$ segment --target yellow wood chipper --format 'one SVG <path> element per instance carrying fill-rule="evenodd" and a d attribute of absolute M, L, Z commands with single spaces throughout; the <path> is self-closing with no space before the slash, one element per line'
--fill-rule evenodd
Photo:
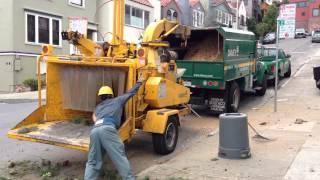
<path fill-rule="evenodd" d="M 191 32 L 187 28 L 176 23 L 165 20 L 161 20 L 150 24 L 145 31 L 141 47 L 137 48 L 137 45 L 128 43 L 123 40 L 124 10 L 124 0 L 114 0 L 114 15 L 113 30 L 113 37 L 110 43 L 97 44 L 77 32 L 70 31 L 62 32 L 62 38 L 69 41 L 81 52 L 77 55 L 54 55 L 52 45 L 43 45 L 42 54 L 38 60 L 38 66 L 42 60 L 46 62 L 46 105 L 41 105 L 41 95 L 39 87 L 39 107 L 21 122 L 8 132 L 8 137 L 22 140 L 38 142 L 87 151 L 89 147 L 89 136 L 92 126 L 74 123 L 74 119 L 91 119 L 92 112 L 97 104 L 97 92 L 100 87 L 106 85 L 112 87 L 116 96 L 124 93 L 134 85 L 139 77 L 143 77 L 145 82 L 136 95 L 126 105 L 123 111 L 122 124 L 119 130 L 119 135 L 123 141 L 130 141 L 138 129 L 151 133 L 155 152 L 162 154 L 167 154 L 174 151 L 177 141 L 181 115 L 190 112 L 185 105 L 190 99 L 190 90 L 182 85 L 181 74 L 177 69 L 174 59 L 174 53 L 168 50 L 169 44 L 163 40 L 171 35 L 187 38 Z M 39 86 L 41 88 L 40 73 L 38 73 Z M 40 72 L 40 65 L 37 70 Z"/>

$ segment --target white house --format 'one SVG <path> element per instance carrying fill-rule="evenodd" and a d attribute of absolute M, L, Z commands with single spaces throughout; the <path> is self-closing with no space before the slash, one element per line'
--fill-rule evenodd
<path fill-rule="evenodd" d="M 124 34 L 124 38 L 127 42 L 131 42 L 135 43 L 139 42 L 140 35 L 144 32 L 144 29 L 148 26 L 150 22 L 155 20 L 154 7 L 148 0 L 125 0 L 125 21 Z M 97 13 L 98 23 L 99 25 L 98 30 L 105 41 L 110 41 L 112 36 L 113 26 L 113 0 L 108 1 L 100 0 L 100 3 L 98 3 Z"/>
<path fill-rule="evenodd" d="M 240 29 L 247 30 L 246 22 L 247 18 L 247 13 L 245 5 L 243 0 L 241 0 L 240 5 L 238 9 L 238 16 L 239 22 L 238 20 L 239 25 L 238 28 Z"/>
<path fill-rule="evenodd" d="M 247 16 L 247 9 L 243 0 L 228 0 L 228 3 L 230 7 L 233 11 L 235 15 L 235 20 L 233 26 L 233 27 L 238 29 L 247 30 L 246 22 Z"/>

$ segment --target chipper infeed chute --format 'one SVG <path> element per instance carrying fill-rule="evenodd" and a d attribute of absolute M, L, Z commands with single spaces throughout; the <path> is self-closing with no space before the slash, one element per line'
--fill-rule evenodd
<path fill-rule="evenodd" d="M 46 105 L 41 106 L 26 118 L 13 129 L 9 131 L 8 136 L 13 138 L 31 141 L 35 141 L 83 150 L 87 150 L 89 146 L 89 136 L 92 126 L 90 126 L 92 113 L 96 105 L 99 101 L 97 95 L 99 88 L 105 85 L 112 87 L 116 96 L 121 95 L 126 92 L 128 88 L 132 87 L 134 75 L 131 64 L 125 64 L 109 63 L 105 62 L 101 63 L 97 62 L 96 63 L 58 60 L 60 61 L 47 61 L 47 94 Z M 125 121 L 133 116 L 132 108 L 127 108 L 134 105 L 133 100 L 130 100 L 127 104 L 123 116 L 123 123 L 119 133 L 124 141 L 131 136 L 128 135 L 134 131 L 134 121 Z"/>

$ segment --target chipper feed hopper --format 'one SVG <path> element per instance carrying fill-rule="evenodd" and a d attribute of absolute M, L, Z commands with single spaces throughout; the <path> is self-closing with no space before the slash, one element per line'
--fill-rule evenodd
<path fill-rule="evenodd" d="M 98 102 L 97 91 L 103 85 L 111 86 L 116 96 L 123 94 L 135 84 L 138 78 L 143 77 L 145 80 L 137 95 L 130 99 L 123 110 L 122 124 L 119 130 L 119 135 L 123 141 L 130 141 L 138 129 L 152 134 L 154 149 L 158 154 L 168 154 L 174 150 L 178 139 L 178 127 L 180 123 L 180 115 L 190 112 L 185 105 L 189 101 L 190 95 L 189 89 L 183 86 L 172 53 L 167 50 L 169 44 L 162 40 L 169 35 L 187 37 L 189 32 L 187 28 L 176 23 L 164 20 L 151 23 L 145 31 L 141 48 L 137 48 L 135 44 L 126 43 L 123 39 L 123 16 L 114 22 L 113 40 L 109 43 L 96 44 L 79 33 L 70 31 L 62 33 L 62 38 L 69 41 L 81 52 L 77 55 L 54 55 L 52 47 L 44 44 L 38 63 L 45 61 L 47 66 L 46 85 L 46 105 L 41 105 L 41 95 L 39 89 L 39 107 L 21 122 L 8 132 L 8 137 L 22 140 L 38 142 L 87 151 L 89 147 L 89 136 L 92 126 L 90 124 L 92 113 Z M 124 2 L 115 0 L 115 14 L 122 14 Z"/>

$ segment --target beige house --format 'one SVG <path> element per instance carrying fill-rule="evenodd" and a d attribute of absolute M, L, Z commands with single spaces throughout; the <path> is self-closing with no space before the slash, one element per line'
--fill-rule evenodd
<path fill-rule="evenodd" d="M 52 44 L 55 49 L 55 53 L 60 54 L 66 54 L 70 53 L 70 48 L 69 44 L 61 39 L 61 30 L 67 30 L 69 26 L 69 18 L 80 16 L 86 18 L 88 21 L 88 36 L 96 40 L 98 26 L 95 13 L 97 5 L 96 1 L 82 0 L 59 0 L 54 1 L 44 0 L 0 0 L 0 16 L 6 18 L 0 18 L 0 37 L 1 41 L 0 46 L 0 92 L 9 92 L 15 91 L 16 87 L 20 85 L 25 79 L 36 78 L 37 72 L 37 66 L 36 61 L 37 57 L 41 51 L 41 44 Z M 45 64 L 42 64 L 42 73 L 45 74 Z"/>

